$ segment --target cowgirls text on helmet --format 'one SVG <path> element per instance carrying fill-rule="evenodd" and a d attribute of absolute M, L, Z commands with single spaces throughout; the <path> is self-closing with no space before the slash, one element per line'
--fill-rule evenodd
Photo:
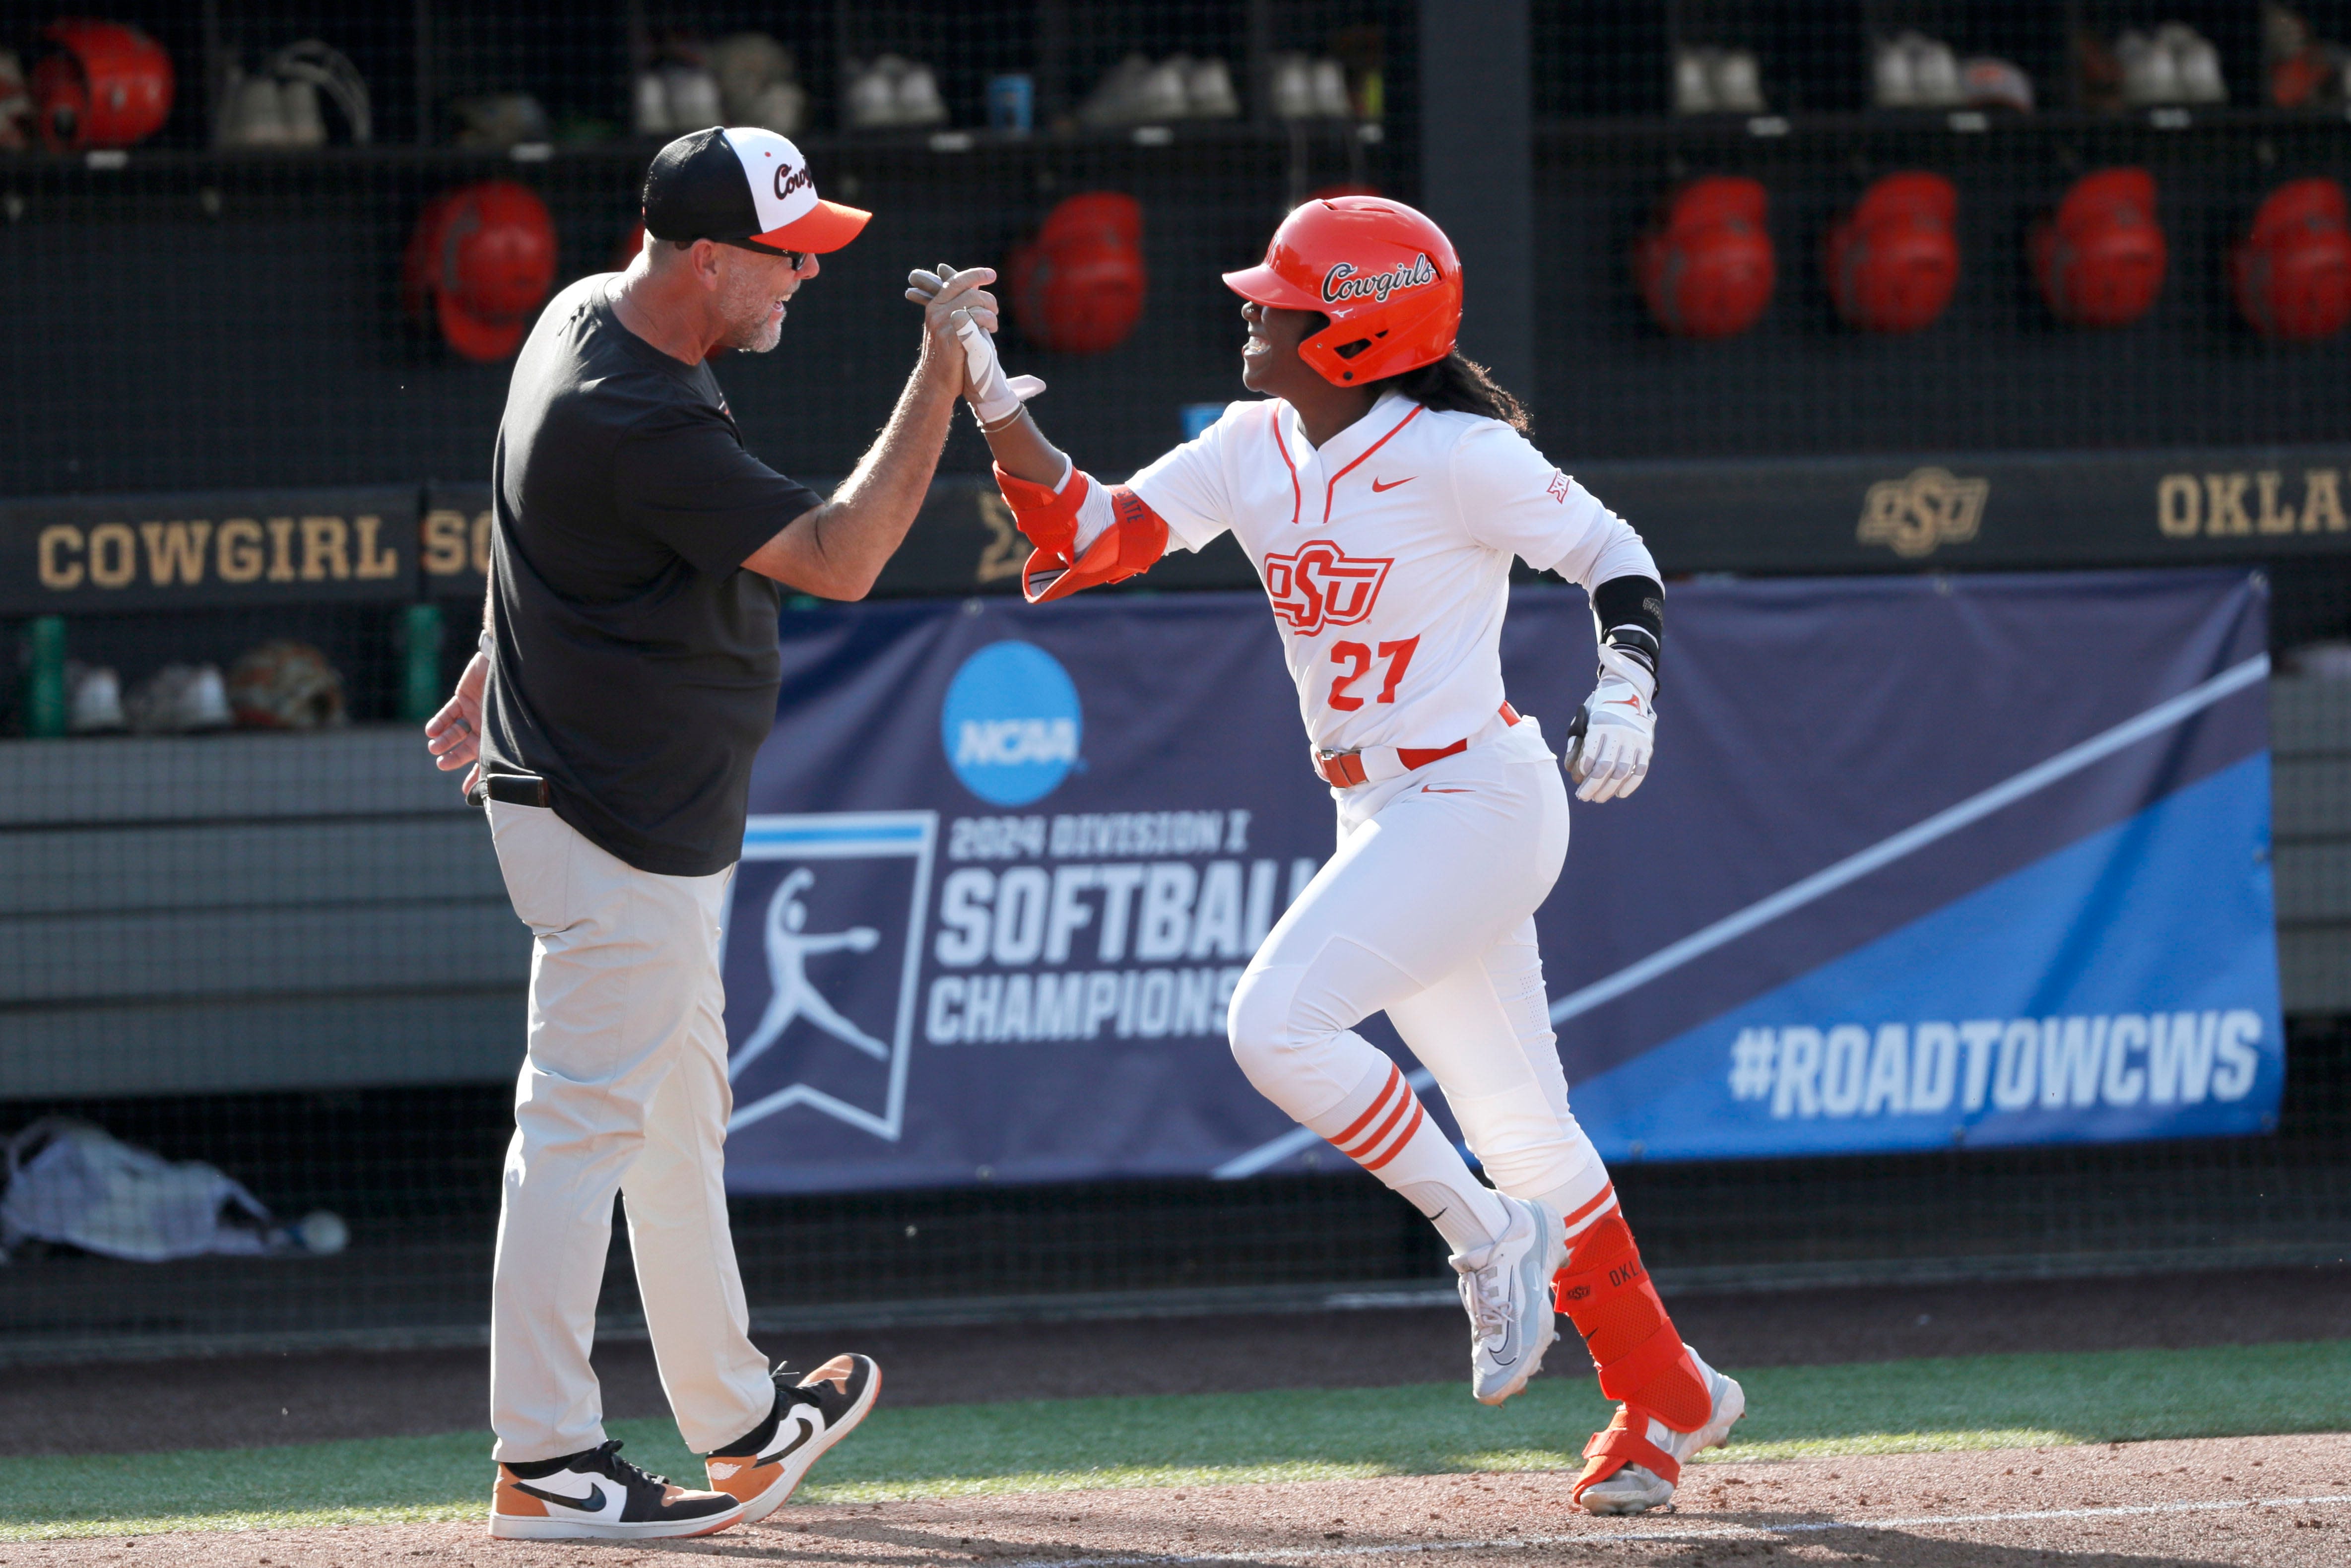
<path fill-rule="evenodd" d="M 1453 352 L 1458 334 L 1463 299 L 1461 267 L 1452 244 L 1434 222 L 1409 205 L 1379 196 L 1345 195 L 1309 200 L 1292 212 L 1277 230 L 1259 266 L 1223 275 L 1225 283 L 1242 298 L 1269 308 L 1317 312 L 1330 317 L 1330 325 L 1300 344 L 1300 357 L 1334 386 L 1360 386 L 1435 363 Z"/>

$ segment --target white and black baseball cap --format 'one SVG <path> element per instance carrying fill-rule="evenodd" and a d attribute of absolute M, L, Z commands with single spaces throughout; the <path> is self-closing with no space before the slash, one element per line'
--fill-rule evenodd
<path fill-rule="evenodd" d="M 705 239 L 770 252 L 829 253 L 848 245 L 871 219 L 870 212 L 820 199 L 803 155 L 789 140 L 762 128 L 712 128 L 678 137 L 654 156 L 643 188 L 643 209 L 647 233 L 657 238 L 680 242 Z"/>

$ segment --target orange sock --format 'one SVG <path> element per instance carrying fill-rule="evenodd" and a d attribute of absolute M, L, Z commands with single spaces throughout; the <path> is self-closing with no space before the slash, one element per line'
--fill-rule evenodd
<path fill-rule="evenodd" d="M 1713 1412 L 1711 1396 L 1657 1295 L 1620 1212 L 1611 1212 L 1575 1238 L 1567 1264 L 1554 1280 L 1555 1305 L 1574 1322 L 1594 1361 L 1603 1394 L 1655 1417 L 1674 1430 L 1688 1432 L 1704 1426 Z"/>

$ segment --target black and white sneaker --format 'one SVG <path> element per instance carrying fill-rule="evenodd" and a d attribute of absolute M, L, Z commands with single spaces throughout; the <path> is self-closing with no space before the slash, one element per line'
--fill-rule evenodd
<path fill-rule="evenodd" d="M 701 1536 L 726 1529 L 744 1518 L 743 1505 L 733 1495 L 686 1490 L 618 1457 L 621 1442 L 613 1439 L 597 1448 L 548 1460 L 500 1465 L 488 1531 L 494 1538 L 511 1540 L 627 1540 Z"/>
<path fill-rule="evenodd" d="M 780 1508 L 820 1457 L 858 1425 L 872 1407 L 883 1379 L 877 1364 L 866 1355 L 844 1354 L 797 1380 L 789 1366 L 779 1365 L 774 1375 L 777 1402 L 768 1419 L 743 1437 L 713 1452 L 705 1460 L 710 1487 L 741 1501 L 746 1523 L 761 1521 Z"/>

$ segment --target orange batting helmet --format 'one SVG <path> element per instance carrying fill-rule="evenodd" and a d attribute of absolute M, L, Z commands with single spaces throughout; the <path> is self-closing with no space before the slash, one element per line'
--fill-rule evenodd
<path fill-rule="evenodd" d="M 1461 267 L 1451 242 L 1433 221 L 1411 206 L 1382 196 L 1348 195 L 1310 200 L 1293 211 L 1278 228 L 1260 265 L 1223 275 L 1227 286 L 1246 299 L 1269 308 L 1320 312 L 1331 318 L 1331 325 L 1305 339 L 1299 356 L 1327 381 L 1340 386 L 1360 385 L 1437 362 L 1452 351 L 1458 340 L 1463 298 Z"/>
<path fill-rule="evenodd" d="M 1636 284 L 1658 325 L 1677 335 L 1705 339 L 1735 336 L 1754 326 L 1769 302 L 1776 278 L 1775 251 L 1765 223 L 1769 196 L 1761 183 L 1747 177 L 1708 176 L 1692 181 L 1669 193 L 1651 227 L 1636 239 L 1632 256 Z"/>
<path fill-rule="evenodd" d="M 1923 329 L 1938 317 L 1952 297 L 1959 272 L 1959 253 L 1953 229 L 1959 197 L 1950 182 L 1937 173 L 1909 172 L 1889 174 L 1870 186 L 1852 211 L 1830 228 L 1825 244 L 1825 268 L 1830 291 L 1841 317 L 1851 325 L 1879 333 L 1905 333 Z"/>
<path fill-rule="evenodd" d="M 2266 337 L 2304 340 L 2331 336 L 2351 320 L 2351 207 L 2340 184 L 2328 178 L 2306 178 L 2281 185 L 2264 200 L 2246 237 L 2235 248 L 2231 256 L 2231 278 L 2239 306 L 2248 322 Z"/>
<path fill-rule="evenodd" d="M 1141 248 L 1142 206 L 1133 196 L 1113 192 L 1089 192 L 1066 198 L 1050 213 L 1034 240 L 1015 247 L 1006 267 L 1012 311 L 1024 334 L 1039 347 L 1055 352 L 1092 353 L 1108 351 L 1124 340 L 1139 319 L 1147 289 L 1147 274 Z"/>
<path fill-rule="evenodd" d="M 2030 260 L 2039 286 L 2054 316 L 2071 325 L 2118 328 L 2137 321 L 2153 307 L 2168 267 L 2168 245 L 2155 215 L 2156 185 L 2152 174 L 2139 167 L 2101 169 L 2081 178 L 2065 194 L 2053 216 L 2035 223 L 2029 235 Z"/>
<path fill-rule="evenodd" d="M 412 235 L 404 259 L 404 286 L 410 309 L 422 317 L 430 305 L 449 344 L 465 358 L 486 363 L 514 352 L 552 285 L 557 263 L 557 237 L 548 210 L 535 193 L 514 182 L 492 179 L 444 193 L 427 206 Z"/>
<path fill-rule="evenodd" d="M 130 147 L 159 131 L 167 120 L 173 99 L 174 75 L 169 56 L 155 40 L 133 26 L 83 18 L 66 18 L 44 27 L 41 37 L 57 47 L 37 65 L 28 84 L 43 141 L 51 150 Z"/>

